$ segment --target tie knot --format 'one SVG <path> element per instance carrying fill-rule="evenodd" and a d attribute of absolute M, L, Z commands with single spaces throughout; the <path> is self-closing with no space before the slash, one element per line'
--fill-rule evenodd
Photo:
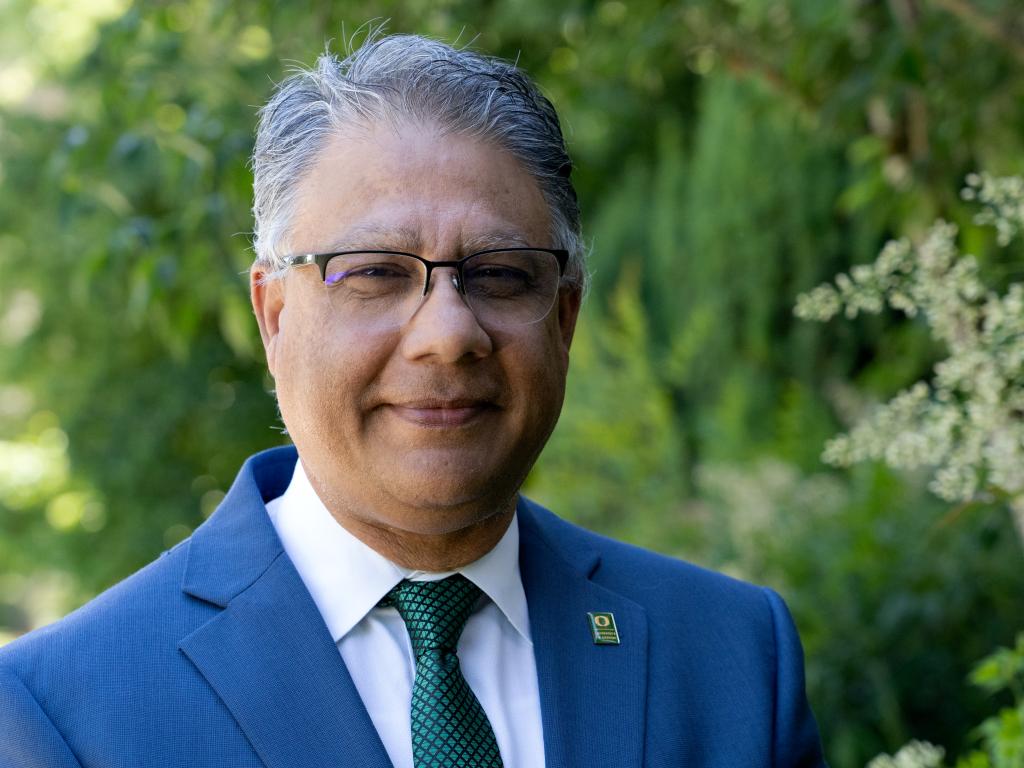
<path fill-rule="evenodd" d="M 481 593 L 477 586 L 459 573 L 438 581 L 412 581 L 404 580 L 397 585 L 381 600 L 380 606 L 395 606 L 407 626 L 414 653 L 418 657 L 423 651 L 440 649 L 454 651 L 464 627 Z"/>

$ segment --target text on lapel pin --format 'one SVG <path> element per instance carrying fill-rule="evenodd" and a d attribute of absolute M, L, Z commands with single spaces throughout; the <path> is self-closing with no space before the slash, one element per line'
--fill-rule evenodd
<path fill-rule="evenodd" d="M 614 615 L 610 612 L 590 612 L 587 614 L 589 621 L 592 635 L 594 643 L 598 645 L 619 645 L 621 641 L 615 622 Z"/>

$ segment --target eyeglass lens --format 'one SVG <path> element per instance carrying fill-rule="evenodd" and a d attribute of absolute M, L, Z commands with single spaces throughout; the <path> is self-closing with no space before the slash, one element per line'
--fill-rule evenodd
<path fill-rule="evenodd" d="M 390 253 L 350 253 L 334 256 L 327 262 L 324 282 L 335 310 L 346 322 L 372 327 L 391 327 L 403 325 L 413 316 L 431 288 L 426 286 L 427 268 L 420 260 L 406 254 Z M 475 254 L 462 262 L 464 300 L 482 325 L 509 326 L 529 324 L 541 320 L 551 310 L 558 292 L 560 274 L 557 257 L 544 251 L 514 250 Z M 439 268 L 431 281 L 436 286 L 439 279 L 447 279 L 452 268 Z"/>

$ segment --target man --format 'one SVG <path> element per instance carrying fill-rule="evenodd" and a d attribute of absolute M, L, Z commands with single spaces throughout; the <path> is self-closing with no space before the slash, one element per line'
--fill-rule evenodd
<path fill-rule="evenodd" d="M 800 645 L 787 611 L 776 594 L 587 533 L 516 494 L 557 421 L 584 279 L 577 204 L 557 115 L 516 67 L 416 37 L 395 35 L 369 42 L 341 63 L 329 56 L 283 83 L 262 112 L 254 156 L 257 261 L 252 270 L 252 298 L 283 420 L 296 446 L 261 453 L 248 460 L 218 511 L 187 541 L 69 617 L 0 650 L 0 766 L 9 766 L 638 766 L 823 766 L 816 728 L 805 698 Z"/>

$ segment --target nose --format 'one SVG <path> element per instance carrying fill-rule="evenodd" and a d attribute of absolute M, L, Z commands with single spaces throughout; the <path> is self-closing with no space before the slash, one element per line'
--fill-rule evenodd
<path fill-rule="evenodd" d="M 454 269 L 445 267 L 434 270 L 426 296 L 404 328 L 401 346 L 402 355 L 411 360 L 429 360 L 445 363 L 453 363 L 468 359 L 479 359 L 488 355 L 494 350 L 491 338 L 478 321 L 457 286 L 457 276 Z"/>

